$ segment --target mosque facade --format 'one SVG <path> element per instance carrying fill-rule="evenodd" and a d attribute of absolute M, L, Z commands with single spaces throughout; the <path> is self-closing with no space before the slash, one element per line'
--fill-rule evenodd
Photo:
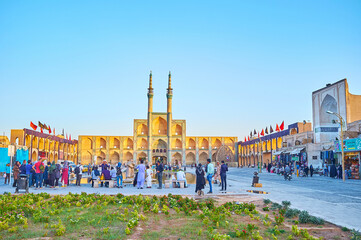
<path fill-rule="evenodd" d="M 137 164 L 141 159 L 153 164 L 159 160 L 166 164 L 177 164 L 188 165 L 202 163 L 204 165 L 209 157 L 213 161 L 226 161 L 231 166 L 237 166 L 236 149 L 237 137 L 211 136 L 186 136 L 186 120 L 173 119 L 172 114 L 172 110 L 173 90 L 171 86 L 171 72 L 168 77 L 167 100 L 167 112 L 153 112 L 153 102 L 154 90 L 152 86 L 152 73 L 149 74 L 149 86 L 147 95 L 148 99 L 147 119 L 134 119 L 133 136 L 106 136 L 80 135 L 78 138 L 78 161 L 84 164 L 94 163 L 98 165 L 101 161 L 106 160 L 111 163 L 132 161 Z"/>

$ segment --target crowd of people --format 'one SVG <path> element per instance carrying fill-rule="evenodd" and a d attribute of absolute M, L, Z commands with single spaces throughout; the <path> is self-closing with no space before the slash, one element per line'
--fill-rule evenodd
<path fill-rule="evenodd" d="M 38 160 L 33 162 L 29 160 L 22 163 L 16 161 L 12 169 L 14 178 L 13 187 L 16 187 L 20 175 L 26 176 L 29 188 L 42 189 L 45 187 L 54 188 L 58 188 L 60 185 L 64 187 L 68 186 L 71 180 L 75 180 L 75 185 L 80 187 L 83 176 L 83 170 L 88 173 L 87 179 L 93 188 L 96 181 L 100 182 L 100 187 L 109 187 L 109 181 L 114 180 L 117 188 L 122 188 L 124 177 L 133 180 L 133 186 L 139 189 L 148 188 L 152 188 L 152 182 L 155 176 L 158 182 L 158 189 L 163 189 L 163 171 L 172 169 L 177 173 L 164 176 L 177 183 L 180 188 L 179 182 L 184 182 L 184 187 L 188 187 L 187 181 L 185 173 L 180 165 L 171 166 L 163 165 L 162 161 L 157 161 L 155 166 L 145 165 L 142 159 L 137 167 L 131 162 L 123 164 L 119 162 L 113 167 L 104 160 L 101 165 L 91 165 L 85 166 L 87 170 L 80 164 L 72 168 L 66 160 L 63 164 L 48 161 L 44 157 Z M 206 165 L 199 164 L 196 168 L 196 192 L 200 191 L 205 188 L 207 182 L 209 186 L 209 193 L 213 193 L 213 184 L 219 184 L 221 191 L 227 191 L 227 181 L 226 174 L 228 170 L 228 166 L 223 162 L 216 162 L 215 166 L 209 158 Z M 10 184 L 10 164 L 6 164 L 5 184 Z"/>

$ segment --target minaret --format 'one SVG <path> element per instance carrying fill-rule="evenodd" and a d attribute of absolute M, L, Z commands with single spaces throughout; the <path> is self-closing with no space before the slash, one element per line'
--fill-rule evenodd
<path fill-rule="evenodd" d="M 147 148 L 148 164 L 152 164 L 152 151 L 151 147 L 152 137 L 152 121 L 153 103 L 153 97 L 152 78 L 152 71 L 150 71 L 149 79 L 149 83 L 148 94 L 147 93 L 148 99 L 148 108 L 147 123 L 148 131 L 147 138 L 148 146 Z"/>
<path fill-rule="evenodd" d="M 171 86 L 171 73 L 169 70 L 168 80 L 167 97 L 167 147 L 168 145 L 167 160 L 168 164 L 172 163 L 171 162 L 171 138 L 172 120 L 172 102 L 173 92 Z"/>

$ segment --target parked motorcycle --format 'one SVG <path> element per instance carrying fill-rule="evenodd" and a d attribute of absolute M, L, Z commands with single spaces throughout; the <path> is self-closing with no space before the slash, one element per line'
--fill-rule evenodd
<path fill-rule="evenodd" d="M 290 180 L 292 179 L 292 175 L 289 173 L 285 173 L 284 175 L 284 179 L 287 180 L 291 181 Z"/>

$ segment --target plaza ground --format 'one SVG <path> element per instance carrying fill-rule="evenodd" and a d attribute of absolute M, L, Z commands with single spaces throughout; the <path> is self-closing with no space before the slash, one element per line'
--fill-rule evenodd
<path fill-rule="evenodd" d="M 307 211 L 313 215 L 340 226 L 346 227 L 350 229 L 361 230 L 361 223 L 360 219 L 361 213 L 361 181 L 355 180 L 346 180 L 345 183 L 340 180 L 330 178 L 316 175 L 312 178 L 299 178 L 295 177 L 290 181 L 285 181 L 282 176 L 275 174 L 271 174 L 264 171 L 259 174 L 261 183 L 263 184 L 263 188 L 255 188 L 251 187 L 253 172 L 257 170 L 253 168 L 230 168 L 227 178 L 228 182 L 227 196 L 233 200 L 238 196 L 256 198 L 267 198 L 274 202 L 280 202 L 286 200 L 290 201 L 293 208 Z M 115 188 L 91 188 L 89 184 L 85 184 L 80 187 L 70 186 L 65 188 L 51 189 L 47 188 L 40 190 L 35 190 L 31 188 L 29 192 L 46 192 L 52 194 L 67 194 L 68 192 L 77 193 L 85 192 L 88 193 L 111 194 L 121 193 L 125 195 L 139 194 L 146 195 L 167 195 L 167 193 L 194 196 L 195 184 L 190 184 L 188 188 L 182 189 L 177 188 L 157 189 L 155 184 L 152 189 L 138 189 L 131 186 L 127 186 L 121 189 Z M 14 193 L 14 188 L 4 184 L 3 177 L 0 181 L 0 193 L 9 192 Z M 220 187 L 214 186 L 212 197 L 216 197 L 224 194 L 219 192 Z M 246 192 L 248 190 L 260 190 L 268 192 L 268 194 L 258 194 Z M 210 187 L 206 186 L 205 193 Z M 188 169 L 192 173 L 195 169 Z"/>

